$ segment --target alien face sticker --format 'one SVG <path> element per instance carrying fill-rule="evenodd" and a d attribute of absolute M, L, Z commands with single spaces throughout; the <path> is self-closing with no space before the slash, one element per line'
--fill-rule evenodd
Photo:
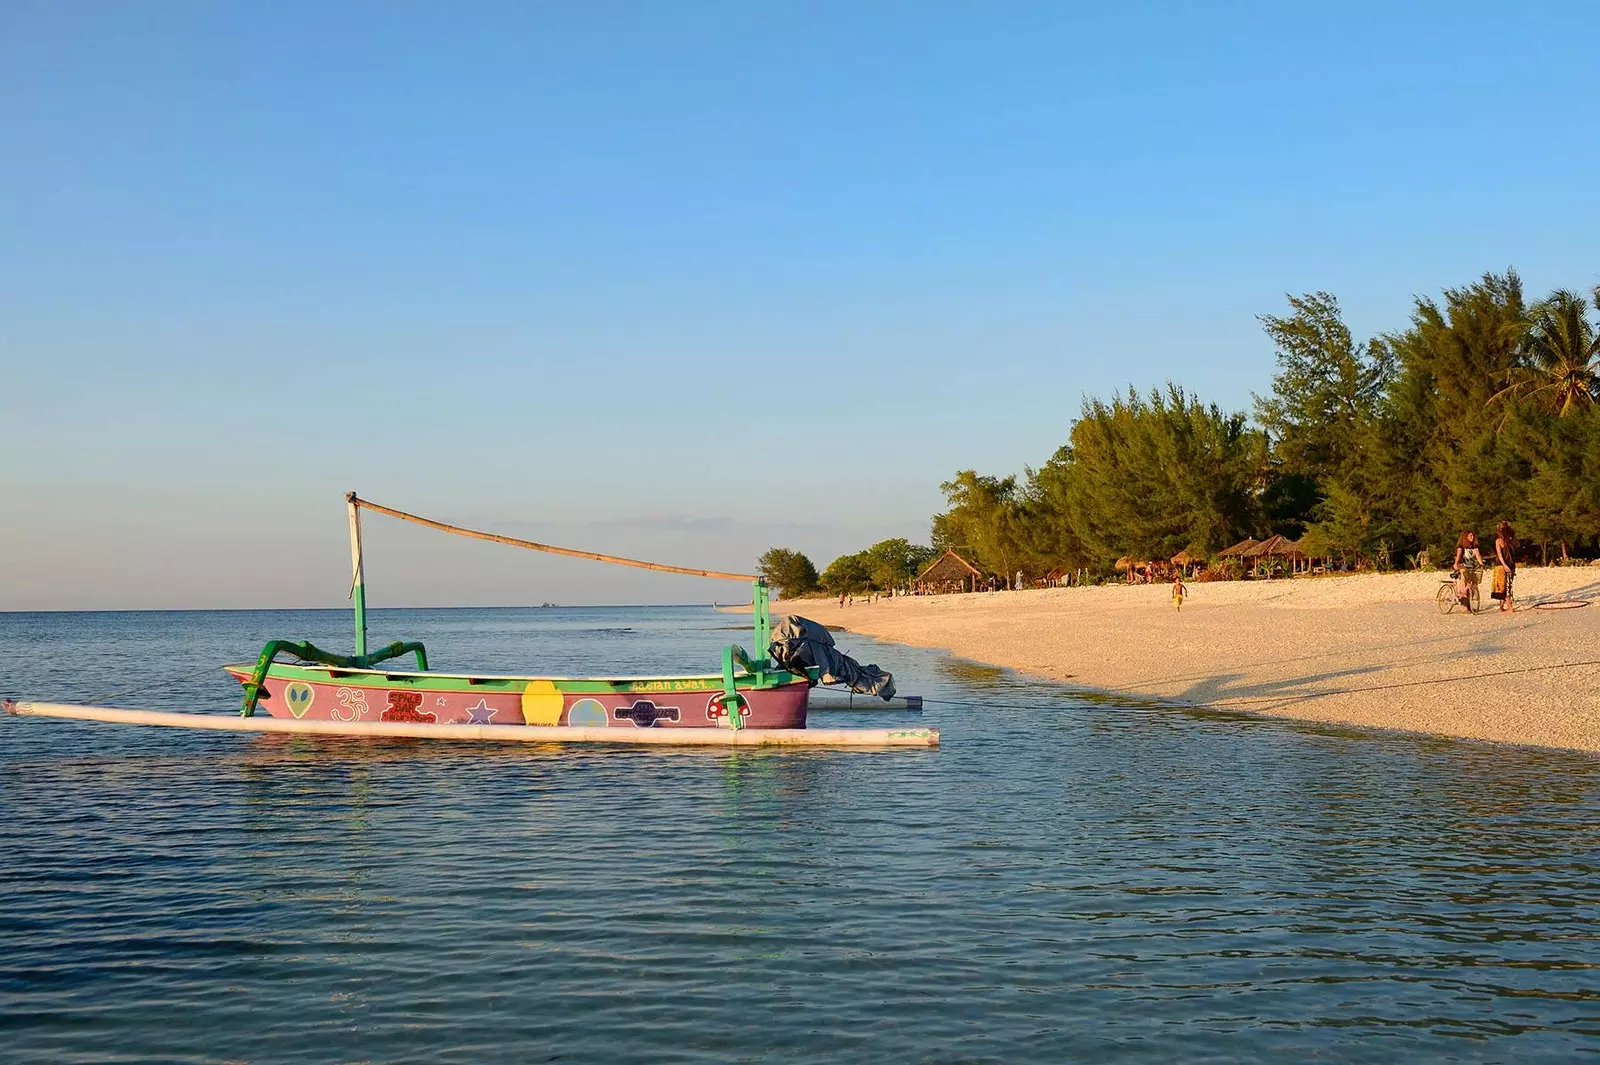
<path fill-rule="evenodd" d="M 285 686 L 283 693 L 287 705 L 291 714 L 297 719 L 303 718 L 310 709 L 315 697 L 315 691 L 310 685 L 296 681 Z"/>

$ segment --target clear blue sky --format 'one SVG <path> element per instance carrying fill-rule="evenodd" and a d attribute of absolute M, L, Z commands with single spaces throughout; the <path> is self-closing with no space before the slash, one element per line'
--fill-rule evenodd
<path fill-rule="evenodd" d="M 346 592 L 342 491 L 451 519 L 674 561 L 741 567 L 772 542 L 831 556 L 891 534 L 924 538 L 941 481 L 962 466 L 1003 474 L 1042 462 L 1066 436 L 1082 396 L 1175 379 L 1234 409 L 1267 386 L 1273 354 L 1254 321 L 1291 291 L 1333 290 L 1359 335 L 1403 326 L 1412 297 L 1515 264 L 1533 292 L 1600 282 L 1600 91 L 1595 78 L 1600 6 L 1589 4 L 1158 5 L 822 4 L 70 4 L 10 0 L 0 18 L 0 608 L 338 605 Z M 387 522 L 371 533 L 373 600 L 393 604 L 728 600 L 738 587 L 660 578 L 414 535 Z"/>

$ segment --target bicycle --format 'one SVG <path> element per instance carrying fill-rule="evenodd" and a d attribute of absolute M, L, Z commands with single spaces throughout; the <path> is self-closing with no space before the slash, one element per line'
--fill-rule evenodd
<path fill-rule="evenodd" d="M 1469 572 L 1467 583 L 1467 596 L 1464 604 L 1458 590 L 1458 582 L 1461 577 L 1461 571 L 1454 571 L 1442 578 L 1436 593 L 1436 604 L 1441 614 L 1449 614 L 1457 605 L 1465 605 L 1470 614 L 1476 614 L 1481 608 L 1480 579 L 1475 579 L 1476 575 Z"/>

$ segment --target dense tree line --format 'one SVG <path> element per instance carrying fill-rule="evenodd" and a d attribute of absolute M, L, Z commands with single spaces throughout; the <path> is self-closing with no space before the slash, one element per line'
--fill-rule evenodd
<path fill-rule="evenodd" d="M 1205 403 L 1179 385 L 1085 402 L 1064 443 L 1041 467 L 1003 478 L 963 470 L 941 486 L 949 509 L 932 519 L 932 550 L 894 540 L 834 561 L 816 582 L 832 593 L 903 586 L 914 565 L 951 546 L 989 573 L 1038 575 L 1056 567 L 1106 573 L 1118 557 L 1167 558 L 1183 550 L 1206 557 L 1247 536 L 1303 536 L 1310 551 L 1381 567 L 1426 549 L 1447 556 L 1462 528 L 1490 531 L 1498 518 L 1510 520 L 1537 556 L 1600 548 L 1600 338 L 1587 297 L 1563 290 L 1529 303 L 1516 273 L 1509 270 L 1416 302 L 1409 322 L 1401 330 L 1358 342 L 1344 322 L 1337 299 L 1324 291 L 1290 298 L 1286 315 L 1261 315 L 1260 322 L 1276 348 L 1277 372 L 1249 415 Z"/>
<path fill-rule="evenodd" d="M 758 572 L 785 598 L 825 591 L 831 594 L 854 594 L 908 587 L 916 575 L 937 553 L 931 548 L 913 544 L 901 537 L 882 541 L 862 551 L 838 557 L 819 575 L 811 561 L 804 554 L 784 548 L 772 548 L 760 557 Z"/>

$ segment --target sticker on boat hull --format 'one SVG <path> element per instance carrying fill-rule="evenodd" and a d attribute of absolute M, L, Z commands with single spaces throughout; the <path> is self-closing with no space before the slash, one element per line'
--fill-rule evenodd
<path fill-rule="evenodd" d="M 605 707 L 597 700 L 590 698 L 582 698 L 574 702 L 568 714 L 568 725 L 572 727 L 608 727 L 609 721 Z"/>
<path fill-rule="evenodd" d="M 533 726 L 553 726 L 559 723 L 564 704 L 564 696 L 551 680 L 533 680 L 526 685 L 521 698 L 521 709 L 525 725 Z"/>
<path fill-rule="evenodd" d="M 369 713 L 365 689 L 352 689 L 348 687 L 341 687 L 335 692 L 339 706 L 330 710 L 330 718 L 337 721 L 352 722 L 362 719 Z"/>
<path fill-rule="evenodd" d="M 718 693 L 709 700 L 706 710 L 706 717 L 718 727 L 731 727 L 728 708 L 724 704 L 725 693 Z M 738 720 L 742 724 L 749 714 L 749 706 L 748 701 L 742 694 L 734 693 L 734 711 L 738 716 Z"/>
<path fill-rule="evenodd" d="M 656 723 L 661 720 L 680 721 L 681 716 L 679 707 L 658 706 L 652 700 L 636 700 L 630 707 L 616 707 L 613 712 L 616 721 L 631 720 L 636 727 L 643 728 L 655 727 Z"/>
<path fill-rule="evenodd" d="M 310 709 L 314 701 L 315 691 L 311 686 L 303 682 L 296 681 L 287 684 L 283 690 L 284 699 L 291 714 L 297 719 L 303 718 Z"/>
<path fill-rule="evenodd" d="M 466 723 L 476 725 L 488 725 L 493 723 L 492 718 L 498 713 L 498 709 L 492 709 L 488 707 L 485 698 L 480 698 L 476 705 L 466 708 L 467 718 Z"/>
<path fill-rule="evenodd" d="M 419 709 L 423 700 L 422 692 L 406 691 L 391 691 L 388 693 L 387 706 L 379 719 L 384 722 L 415 723 L 437 723 L 437 715 L 432 712 L 423 712 Z"/>

